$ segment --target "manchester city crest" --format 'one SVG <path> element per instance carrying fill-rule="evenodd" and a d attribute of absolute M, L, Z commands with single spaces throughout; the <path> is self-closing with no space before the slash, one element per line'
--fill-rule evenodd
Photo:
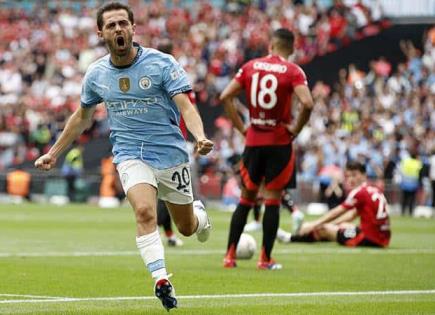
<path fill-rule="evenodd" d="M 119 78 L 119 87 L 121 91 L 125 93 L 125 92 L 129 91 L 130 87 L 130 79 L 127 77 L 123 77 Z"/>
<path fill-rule="evenodd" d="M 150 78 L 146 76 L 142 77 L 139 81 L 139 85 L 141 89 L 145 90 L 150 88 L 152 84 Z"/>

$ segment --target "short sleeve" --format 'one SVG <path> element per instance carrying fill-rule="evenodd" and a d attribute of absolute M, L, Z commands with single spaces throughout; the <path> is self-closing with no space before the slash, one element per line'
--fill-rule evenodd
<path fill-rule="evenodd" d="M 343 207 L 348 210 L 358 207 L 360 194 L 359 195 L 360 189 L 358 188 L 353 190 L 349 193 L 349 194 L 346 199 L 341 205 Z"/>
<path fill-rule="evenodd" d="M 163 81 L 163 86 L 171 98 L 178 94 L 188 92 L 192 90 L 192 88 L 190 84 L 185 71 L 171 55 L 167 60 L 164 66 L 163 71 L 162 77 Z"/>
<path fill-rule="evenodd" d="M 102 102 L 102 98 L 98 95 L 92 87 L 93 85 L 93 73 L 92 69 L 88 69 L 88 70 L 83 80 L 81 94 L 81 107 L 88 108 L 89 108 L 98 104 Z"/>
<path fill-rule="evenodd" d="M 307 86 L 308 84 L 306 76 L 304 72 L 299 66 L 295 65 L 294 70 L 292 74 L 292 78 L 291 83 L 293 88 L 299 85 L 303 85 Z"/>
<path fill-rule="evenodd" d="M 240 68 L 234 78 L 242 87 L 245 85 L 245 74 L 246 72 L 244 68 L 246 67 L 241 67 L 243 68 Z"/>

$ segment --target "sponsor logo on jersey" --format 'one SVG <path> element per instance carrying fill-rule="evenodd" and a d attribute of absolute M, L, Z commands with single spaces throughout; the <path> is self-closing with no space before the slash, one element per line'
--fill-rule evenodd
<path fill-rule="evenodd" d="M 142 77 L 139 81 L 139 87 L 144 90 L 146 90 L 150 88 L 152 84 L 152 82 L 150 78 L 146 76 Z"/>
<path fill-rule="evenodd" d="M 126 93 L 130 88 L 130 79 L 127 77 L 123 77 L 119 78 L 119 87 L 122 92 Z"/>
<path fill-rule="evenodd" d="M 259 126 L 275 126 L 277 125 L 277 121 L 274 119 L 264 119 L 252 118 L 251 120 L 251 124 Z"/>

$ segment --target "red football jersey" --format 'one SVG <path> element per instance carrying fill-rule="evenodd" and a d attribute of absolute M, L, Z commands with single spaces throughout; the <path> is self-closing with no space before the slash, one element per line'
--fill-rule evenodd
<path fill-rule="evenodd" d="M 291 136 L 284 125 L 291 123 L 291 105 L 294 88 L 299 85 L 307 85 L 306 76 L 302 69 L 298 66 L 277 55 L 269 55 L 262 58 L 254 59 L 248 62 L 240 69 L 235 78 L 245 91 L 250 115 L 250 125 L 247 131 L 246 140 L 246 146 L 286 145 L 292 141 Z"/>
<path fill-rule="evenodd" d="M 364 183 L 351 191 L 346 199 L 342 204 L 343 208 L 350 209 L 356 208 L 359 216 L 360 216 L 360 228 L 367 239 L 382 246 L 388 246 L 391 236 L 389 218 L 386 199 L 382 192 L 377 187 L 366 184 L 368 183 Z"/>
<path fill-rule="evenodd" d="M 187 140 L 188 138 L 188 133 L 186 125 L 184 120 L 182 116 L 180 114 L 180 122 L 179 127 L 182 133 L 183 137 Z M 191 103 L 195 106 L 196 106 L 196 97 L 194 92 L 192 91 L 191 91 L 187 93 L 187 94 Z"/>

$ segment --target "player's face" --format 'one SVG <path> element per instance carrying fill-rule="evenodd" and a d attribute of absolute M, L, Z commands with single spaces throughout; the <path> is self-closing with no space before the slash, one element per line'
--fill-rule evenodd
<path fill-rule="evenodd" d="M 108 11 L 103 14 L 103 25 L 102 30 L 98 32 L 99 37 L 103 39 L 108 47 L 110 53 L 121 57 L 128 55 L 128 54 L 132 47 L 132 41 L 135 29 L 135 25 L 132 25 L 128 18 L 128 14 L 125 10 L 118 10 Z"/>
<path fill-rule="evenodd" d="M 355 188 L 364 182 L 365 177 L 364 176 L 362 173 L 356 170 L 346 170 L 345 175 L 347 184 L 351 190 Z"/>

